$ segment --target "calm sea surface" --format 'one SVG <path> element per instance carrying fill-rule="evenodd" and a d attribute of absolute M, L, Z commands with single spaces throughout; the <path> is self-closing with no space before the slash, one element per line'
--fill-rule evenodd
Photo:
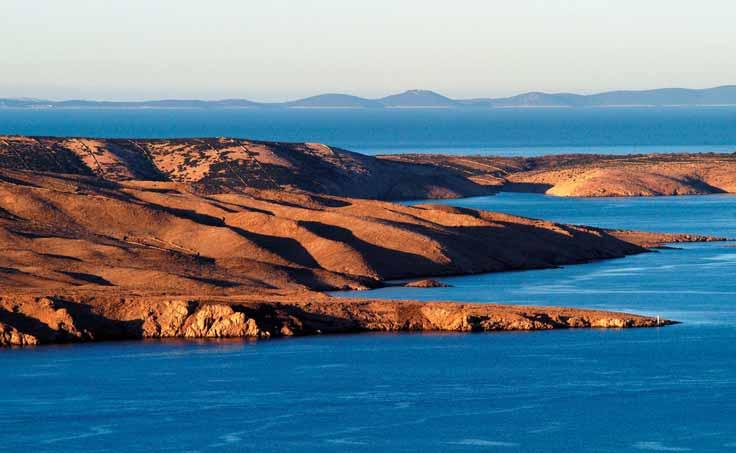
<path fill-rule="evenodd" d="M 351 296 L 484 301 L 626 310 L 677 319 L 684 324 L 657 329 L 593 330 L 486 334 L 348 335 L 252 342 L 133 342 L 44 347 L 0 351 L 0 451 L 148 451 L 421 451 L 456 452 L 495 451 L 670 451 L 736 451 L 736 249 L 728 243 L 689 244 L 678 249 L 558 269 L 446 278 L 455 287 L 431 289 L 388 288 Z M 366 152 L 427 151 L 520 154 L 578 151 L 736 150 L 736 109 L 681 109 L 513 111 L 170 111 L 0 111 L 0 133 L 157 137 L 229 135 L 265 139 L 320 141 Z M 447 203 L 574 223 L 736 237 L 736 196 L 575 200 L 528 194 L 501 194 L 497 196 L 454 200 Z"/>
<path fill-rule="evenodd" d="M 395 288 L 353 294 L 365 297 L 471 300 L 629 310 L 675 318 L 684 324 L 656 329 L 563 331 L 489 334 L 345 335 L 253 342 L 135 342 L 46 347 L 0 351 L 0 449 L 35 451 L 459 451 L 730 451 L 736 449 L 736 272 L 736 250 L 727 243 L 713 243 L 558 269 L 446 278 L 455 288 L 421 289 Z M 576 223 L 736 236 L 736 196 L 577 200 L 522 194 L 502 194 L 498 196 L 451 201 L 458 205 L 494 209 Z"/>
<path fill-rule="evenodd" d="M 226 136 L 278 141 L 319 142 L 370 154 L 404 152 L 434 152 L 462 154 L 529 155 L 580 152 L 630 153 L 637 152 L 707 151 L 736 152 L 736 107 L 713 107 L 709 108 L 494 109 L 396 109 L 374 110 L 348 109 L 243 109 L 221 110 L 192 109 L 106 110 L 64 110 L 0 109 L 0 134 L 118 137 L 167 137 Z"/>

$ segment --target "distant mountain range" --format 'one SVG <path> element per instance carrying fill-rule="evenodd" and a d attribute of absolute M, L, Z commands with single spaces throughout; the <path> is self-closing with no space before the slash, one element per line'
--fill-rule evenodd
<path fill-rule="evenodd" d="M 211 101 L 197 100 L 110 101 L 75 100 L 57 101 L 24 98 L 20 99 L 0 99 L 0 108 L 206 108 L 409 108 L 557 108 L 614 107 L 699 106 L 736 105 L 736 85 L 703 89 L 667 88 L 663 89 L 632 91 L 613 91 L 589 95 L 583 95 L 568 93 L 554 93 L 532 92 L 504 98 L 451 99 L 436 92 L 425 90 L 411 90 L 377 99 L 370 99 L 339 93 L 323 94 L 293 101 L 278 103 L 263 103 L 240 99 L 231 99 Z"/>

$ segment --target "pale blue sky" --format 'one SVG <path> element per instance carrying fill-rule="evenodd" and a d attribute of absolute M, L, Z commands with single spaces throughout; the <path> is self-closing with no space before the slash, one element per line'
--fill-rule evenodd
<path fill-rule="evenodd" d="M 736 83 L 736 0 L 362 0 L 0 0 L 0 97 L 19 97 L 121 99 L 243 97 L 258 100 L 282 100 L 325 92 L 347 92 L 371 98 L 410 88 L 433 89 L 453 97 L 500 96 L 532 90 L 590 92 L 614 89 L 638 89 L 670 86 L 703 87 Z"/>

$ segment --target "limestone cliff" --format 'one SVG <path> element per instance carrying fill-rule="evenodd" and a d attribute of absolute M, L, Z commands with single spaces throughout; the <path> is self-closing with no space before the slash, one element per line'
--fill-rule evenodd
<path fill-rule="evenodd" d="M 455 303 L 337 299 L 315 294 L 298 297 L 221 297 L 115 296 L 108 294 L 40 297 L 23 294 L 0 295 L 0 346 L 25 346 L 37 344 L 125 339 L 164 338 L 267 338 L 284 336 L 372 331 L 441 331 L 476 332 L 594 327 L 606 328 L 650 327 L 671 324 L 671 321 L 613 312 L 544 307 L 507 306 L 491 304 L 459 304 Z"/>

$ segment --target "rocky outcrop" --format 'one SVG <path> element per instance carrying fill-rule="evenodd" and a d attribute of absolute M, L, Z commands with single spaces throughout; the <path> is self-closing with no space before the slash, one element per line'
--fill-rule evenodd
<path fill-rule="evenodd" d="M 408 282 L 403 285 L 404 287 L 419 288 L 432 288 L 451 287 L 452 285 L 432 279 L 424 279 Z"/>
<path fill-rule="evenodd" d="M 40 344 L 125 339 L 164 338 L 265 338 L 286 336 L 371 331 L 437 331 L 480 332 L 518 330 L 539 330 L 569 328 L 609 328 L 652 327 L 672 323 L 654 318 L 611 312 L 544 307 L 507 306 L 490 304 L 458 304 L 454 303 L 339 299 L 318 295 L 299 297 L 277 297 L 266 300 L 239 297 L 219 298 L 172 298 L 165 296 L 115 296 L 107 294 L 71 296 L 36 296 L 20 294 L 0 295 L 0 346 L 26 346 Z"/>
<path fill-rule="evenodd" d="M 53 296 L 35 297 L 20 295 L 0 296 L 0 345 L 26 345 L 119 339 L 162 338 L 174 337 L 187 338 L 266 337 L 271 333 L 261 331 L 255 320 L 236 310 L 230 304 L 204 303 L 184 299 L 154 298 L 71 297 Z"/>
<path fill-rule="evenodd" d="M 230 305 L 216 304 L 199 304 L 195 302 L 182 300 L 167 300 L 150 303 L 135 302 L 118 313 L 127 313 L 121 317 L 127 322 L 142 321 L 140 328 L 140 334 L 142 338 L 180 337 L 187 338 L 259 337 L 264 335 L 269 337 L 269 332 L 261 332 L 254 319 L 246 317 L 244 313 L 235 311 Z M 140 305 L 145 305 L 145 313 L 135 310 Z"/>
<path fill-rule="evenodd" d="M 243 313 L 234 311 L 232 307 L 227 305 L 206 305 L 197 309 L 195 313 L 187 318 L 181 328 L 181 336 L 188 338 L 211 338 L 234 337 L 252 337 L 269 336 L 269 332 L 262 332 L 254 319 L 246 317 Z"/>
<path fill-rule="evenodd" d="M 608 230 L 608 233 L 624 241 L 634 243 L 647 248 L 658 248 L 662 247 L 666 244 L 679 243 L 706 242 L 717 242 L 730 240 L 728 238 L 691 234 L 679 234 L 661 233 L 643 232 L 627 230 Z"/>
<path fill-rule="evenodd" d="M 16 329 L 15 327 L 0 323 L 0 346 L 6 347 L 11 346 L 30 346 L 37 345 L 39 341 L 39 338 L 33 334 L 23 333 Z"/>

